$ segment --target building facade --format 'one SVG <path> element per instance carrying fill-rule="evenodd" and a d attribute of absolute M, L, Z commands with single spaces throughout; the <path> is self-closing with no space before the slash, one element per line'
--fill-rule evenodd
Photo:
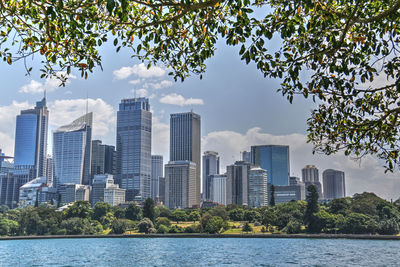
<path fill-rule="evenodd" d="M 16 177 L 14 177 L 14 165 L 11 160 L 13 158 L 10 156 L 6 156 L 0 148 L 0 205 L 7 205 L 10 209 L 17 207 L 17 204 L 19 193 L 18 181 Z"/>
<path fill-rule="evenodd" d="M 227 166 L 226 194 L 227 204 L 248 205 L 248 182 L 250 170 L 253 167 L 250 163 L 242 161 L 236 161 L 233 165 Z"/>
<path fill-rule="evenodd" d="M 119 110 L 117 114 L 117 127 L 116 150 L 117 158 L 116 175 L 116 179 L 121 188 L 126 189 L 126 200 L 131 201 L 135 200 L 142 201 L 151 196 L 151 142 L 152 120 L 152 114 L 150 111 L 149 99 L 145 98 L 133 98 L 131 99 L 123 99 L 119 105 Z"/>
<path fill-rule="evenodd" d="M 282 186 L 275 186 L 275 195 L 274 193 L 275 199 L 275 204 L 286 203 L 292 201 L 306 200 L 305 199 L 305 188 L 303 183 L 301 183 L 296 185 Z"/>
<path fill-rule="evenodd" d="M 324 198 L 330 200 L 337 198 L 343 198 L 346 196 L 345 183 L 345 173 L 341 171 L 329 169 L 323 172 L 323 182 Z"/>
<path fill-rule="evenodd" d="M 98 174 L 94 176 L 92 184 L 91 197 L 91 203 L 93 207 L 97 202 L 105 202 L 104 195 L 104 189 L 111 185 L 114 185 L 114 180 L 113 175 L 107 174 Z"/>
<path fill-rule="evenodd" d="M 68 183 L 71 184 L 82 184 L 89 185 L 91 181 L 91 138 L 93 113 L 89 113 L 71 122 L 73 123 L 58 128 L 53 134 L 53 152 L 54 174 L 54 180 L 56 187 L 62 184 Z"/>
<path fill-rule="evenodd" d="M 254 168 L 251 168 L 249 173 L 248 188 L 248 205 L 253 208 L 267 206 L 268 202 L 268 198 L 267 175 L 267 171 L 258 167 Z"/>
<path fill-rule="evenodd" d="M 159 155 L 152 155 L 151 158 L 152 162 L 151 177 L 151 196 L 153 200 L 157 201 L 159 198 L 160 193 L 159 192 L 159 181 L 160 177 L 163 177 L 163 156 Z"/>
<path fill-rule="evenodd" d="M 71 203 L 77 201 L 89 201 L 90 199 L 90 186 L 86 185 L 77 184 L 69 183 L 63 183 L 65 184 L 60 184 L 58 187 L 58 192 L 60 196 L 60 203 L 62 204 L 66 204 Z"/>
<path fill-rule="evenodd" d="M 202 172 L 203 180 L 203 199 L 204 201 L 208 201 L 212 200 L 212 175 L 219 174 L 220 164 L 220 160 L 217 152 L 211 151 L 206 151 L 203 155 L 202 160 L 203 174 Z"/>
<path fill-rule="evenodd" d="M 197 177 L 196 165 L 194 162 L 186 161 L 171 161 L 165 165 L 165 204 L 168 208 L 173 209 L 179 209 L 199 207 L 198 197 L 196 189 Z"/>
<path fill-rule="evenodd" d="M 53 170 L 54 166 L 52 157 L 49 154 L 47 157 L 46 174 L 47 182 L 46 180 L 47 185 L 51 187 L 53 186 L 54 176 L 54 172 Z"/>
<path fill-rule="evenodd" d="M 196 179 L 195 183 L 196 201 L 195 205 L 200 207 L 200 197 L 201 175 L 200 177 L 201 169 L 201 119 L 200 115 L 190 112 L 185 113 L 170 114 L 170 161 L 190 161 L 195 163 L 196 171 Z"/>
<path fill-rule="evenodd" d="M 125 198 L 126 190 L 118 187 L 120 186 L 116 184 L 114 184 L 107 186 L 104 190 L 104 202 L 107 203 L 112 206 L 117 206 L 125 202 Z"/>
<path fill-rule="evenodd" d="M 320 197 L 321 199 L 323 195 L 321 181 L 320 183 L 319 176 L 319 170 L 313 165 L 306 165 L 302 170 L 302 179 L 305 185 L 306 192 L 307 194 L 307 188 L 311 185 L 315 186 Z"/>
<path fill-rule="evenodd" d="M 227 199 L 226 194 L 226 186 L 227 176 L 223 174 L 213 174 L 215 175 L 210 175 L 211 177 L 210 181 L 212 185 L 211 188 L 212 192 L 211 197 L 212 197 L 211 201 L 215 203 L 217 203 L 221 205 L 225 205 L 227 204 L 226 199 Z"/>
<path fill-rule="evenodd" d="M 159 177 L 159 197 L 158 201 L 163 204 L 165 204 L 165 177 Z"/>
<path fill-rule="evenodd" d="M 263 169 L 267 171 L 269 184 L 287 186 L 285 185 L 289 185 L 290 161 L 289 156 L 289 146 L 283 145 L 263 145 L 259 146 L 251 146 L 251 158 L 252 162 L 255 166 L 259 166 Z"/>

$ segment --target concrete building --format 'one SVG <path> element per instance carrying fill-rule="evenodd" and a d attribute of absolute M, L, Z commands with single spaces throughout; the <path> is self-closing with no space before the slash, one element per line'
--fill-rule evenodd
<path fill-rule="evenodd" d="M 40 191 L 42 187 L 46 187 L 46 178 L 44 175 L 43 177 L 39 177 L 32 180 L 20 187 L 19 192 L 19 202 L 18 206 L 22 208 L 24 207 L 31 206 L 39 205 L 39 191 Z"/>
<path fill-rule="evenodd" d="M 102 174 L 114 174 L 115 172 L 115 162 L 116 158 L 115 147 L 113 146 L 109 146 L 104 144 L 103 145 L 101 140 L 93 140 L 92 143 L 92 152 L 91 173 L 93 178 L 95 176 L 93 175 Z"/>
<path fill-rule="evenodd" d="M 227 200 L 226 193 L 226 187 L 227 175 L 223 174 L 213 174 L 215 175 L 210 175 L 210 178 L 212 194 L 211 193 L 212 198 L 211 200 L 212 202 L 217 203 L 221 205 L 226 205 L 226 198 Z"/>
<path fill-rule="evenodd" d="M 46 176 L 47 182 L 46 180 L 47 185 L 51 187 L 53 186 L 54 176 L 54 166 L 52 157 L 49 154 L 47 157 L 46 172 Z"/>
<path fill-rule="evenodd" d="M 159 155 L 152 155 L 151 158 L 152 162 L 151 181 L 151 196 L 154 201 L 158 201 L 160 193 L 159 192 L 159 181 L 160 177 L 163 177 L 163 156 Z"/>
<path fill-rule="evenodd" d="M 275 186 L 275 195 L 274 193 L 275 199 L 275 204 L 285 203 L 287 202 L 294 201 L 305 200 L 305 188 L 303 183 L 297 185 L 281 186 Z"/>
<path fill-rule="evenodd" d="M 142 201 L 151 196 L 151 145 L 152 115 L 150 108 L 149 99 L 145 98 L 132 98 L 130 99 L 123 99 L 119 105 L 119 110 L 117 113 L 117 127 L 116 150 L 117 158 L 116 179 L 121 188 L 126 189 L 126 201 L 134 201 L 132 200 Z"/>
<path fill-rule="evenodd" d="M 324 198 L 330 200 L 337 198 L 342 198 L 346 196 L 345 183 L 345 173 L 341 171 L 329 169 L 323 172 L 323 182 Z"/>
<path fill-rule="evenodd" d="M 165 204 L 165 177 L 159 177 L 159 196 L 158 201 L 163 204 Z"/>
<path fill-rule="evenodd" d="M 196 169 L 195 192 L 195 200 L 194 206 L 200 207 L 200 198 L 201 176 L 200 177 L 201 169 L 201 119 L 200 115 L 190 112 L 185 113 L 170 114 L 170 161 L 190 161 L 195 163 Z"/>
<path fill-rule="evenodd" d="M 248 205 L 253 208 L 256 207 L 260 207 L 267 206 L 268 204 L 268 198 L 267 175 L 267 171 L 258 167 L 254 167 L 256 168 L 251 168 L 249 173 L 248 188 Z"/>
<path fill-rule="evenodd" d="M 247 151 L 243 151 L 242 154 L 242 161 L 249 162 L 249 163 L 253 162 L 251 160 L 251 152 Z"/>
<path fill-rule="evenodd" d="M 13 158 L 10 156 L 6 156 L 0 148 L 0 205 L 6 205 L 10 208 L 16 208 L 17 204 L 19 192 L 18 182 L 17 178 L 13 176 L 14 169 L 14 165 L 11 160 Z"/>
<path fill-rule="evenodd" d="M 306 192 L 307 194 L 307 190 L 308 186 L 313 185 L 315 186 L 320 197 L 321 199 L 323 195 L 322 188 L 319 178 L 319 170 L 313 165 L 306 165 L 302 170 L 302 178 L 305 185 Z"/>
<path fill-rule="evenodd" d="M 112 185 L 114 185 L 114 180 L 113 175 L 107 174 L 98 174 L 94 176 L 92 184 L 91 199 L 91 203 L 93 207 L 97 202 L 103 201 L 101 202 L 105 202 L 104 196 L 104 192 L 105 188 L 107 188 Z"/>
<path fill-rule="evenodd" d="M 196 165 L 194 162 L 186 161 L 171 161 L 165 165 L 165 204 L 168 208 L 173 209 L 177 208 L 181 209 L 194 207 L 199 208 L 199 204 L 198 199 L 196 183 L 197 183 L 197 178 Z"/>
<path fill-rule="evenodd" d="M 118 188 L 120 187 L 116 184 L 114 184 L 107 186 L 104 190 L 104 202 L 109 204 L 112 206 L 117 206 L 123 203 L 125 203 L 125 198 L 126 190 L 124 189 Z"/>
<path fill-rule="evenodd" d="M 53 134 L 53 152 L 54 174 L 54 181 L 57 188 L 63 184 L 82 184 L 89 185 L 91 178 L 91 142 L 93 113 L 88 113 L 69 124 L 58 128 Z"/>
<path fill-rule="evenodd" d="M 284 186 L 289 185 L 290 162 L 289 155 L 289 146 L 285 145 L 262 145 L 258 146 L 251 146 L 251 158 L 252 162 L 255 166 L 259 166 L 263 169 L 267 171 L 268 176 L 267 176 L 269 184 L 273 184 L 275 186 L 280 185 Z"/>
<path fill-rule="evenodd" d="M 203 163 L 203 174 L 202 172 L 203 178 L 203 200 L 208 201 L 212 200 L 212 179 L 211 175 L 218 174 L 219 174 L 220 164 L 220 160 L 217 152 L 211 151 L 205 151 L 202 159 Z"/>
<path fill-rule="evenodd" d="M 248 182 L 250 170 L 253 167 L 250 163 L 242 161 L 236 161 L 233 165 L 227 166 L 227 178 L 226 183 L 227 187 L 226 189 L 227 205 L 231 204 L 244 205 L 248 205 Z"/>
<path fill-rule="evenodd" d="M 59 184 L 58 191 L 59 193 L 61 198 L 60 203 L 62 204 L 66 204 L 81 200 L 85 201 L 89 201 L 90 199 L 90 187 L 87 185 L 76 184 L 70 183 Z"/>

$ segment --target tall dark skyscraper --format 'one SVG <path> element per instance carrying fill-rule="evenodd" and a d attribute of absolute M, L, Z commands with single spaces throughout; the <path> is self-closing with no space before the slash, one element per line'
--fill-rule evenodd
<path fill-rule="evenodd" d="M 115 172 L 115 159 L 116 155 L 115 151 L 115 147 L 103 144 L 101 140 L 93 140 L 92 143 L 92 151 L 91 174 L 93 178 L 95 176 L 93 175 L 102 174 L 114 174 Z"/>
<path fill-rule="evenodd" d="M 345 185 L 345 173 L 341 171 L 329 169 L 328 169 L 323 172 L 323 187 L 324 193 L 323 191 L 324 197 L 325 199 L 329 199 L 342 198 L 346 196 Z"/>
<path fill-rule="evenodd" d="M 256 166 L 258 166 L 267 171 L 268 184 L 287 186 L 285 185 L 289 185 L 290 162 L 289 157 L 289 146 L 281 145 L 263 145 L 259 146 L 251 146 L 251 157 L 252 163 Z"/>
<path fill-rule="evenodd" d="M 212 175 L 219 174 L 220 161 L 219 158 L 218 153 L 213 151 L 206 151 L 203 155 L 203 174 L 202 172 L 203 180 L 203 196 L 204 200 L 209 201 L 213 200 L 212 199 Z"/>
<path fill-rule="evenodd" d="M 308 193 L 307 188 L 309 187 L 307 186 L 313 185 L 315 186 L 317 190 L 320 197 L 321 199 L 322 197 L 322 187 L 319 178 L 319 170 L 313 165 L 306 165 L 302 170 L 302 179 L 305 185 L 305 188 Z"/>
<path fill-rule="evenodd" d="M 227 166 L 226 192 L 226 204 L 248 205 L 248 191 L 250 169 L 252 168 L 252 164 L 244 161 L 237 161 L 232 165 Z"/>
<path fill-rule="evenodd" d="M 201 170 L 201 116 L 192 112 L 188 112 L 184 113 L 171 114 L 170 121 L 170 161 L 190 161 L 196 163 L 196 181 L 195 185 L 196 199 L 196 205 L 200 206 L 200 192 L 201 180 L 200 176 Z"/>
<path fill-rule="evenodd" d="M 117 158 L 116 179 L 121 188 L 126 189 L 126 201 L 139 200 L 144 200 L 151 196 L 151 141 L 152 119 L 152 114 L 150 111 L 149 99 L 145 98 L 133 98 L 131 99 L 123 99 L 119 105 L 119 110 L 117 114 L 117 129 L 116 146 Z"/>
<path fill-rule="evenodd" d="M 16 128 L 14 156 L 14 164 L 19 170 L 26 169 L 26 174 L 30 173 L 34 177 L 28 177 L 26 182 L 40 176 L 46 176 L 47 141 L 48 127 L 49 112 L 46 105 L 46 98 L 44 98 L 40 101 L 36 102 L 36 105 L 34 109 L 22 110 L 19 116 L 17 116 L 16 123 Z"/>

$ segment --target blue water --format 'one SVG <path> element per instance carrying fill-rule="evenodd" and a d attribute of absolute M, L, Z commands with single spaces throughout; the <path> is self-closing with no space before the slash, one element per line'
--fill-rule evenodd
<path fill-rule="evenodd" d="M 400 241 L 393 241 L 322 239 L 203 239 L 189 238 L 185 239 L 173 238 L 145 239 L 134 238 L 130 239 L 65 239 L 0 241 L 0 266 L 156 266 L 400 266 Z"/>

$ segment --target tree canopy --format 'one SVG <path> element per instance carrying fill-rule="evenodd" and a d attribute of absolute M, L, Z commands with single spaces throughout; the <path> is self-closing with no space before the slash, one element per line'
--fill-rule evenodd
<path fill-rule="evenodd" d="M 277 89 L 292 102 L 295 96 L 311 97 L 317 104 L 308 121 L 308 140 L 314 144 L 314 151 L 329 154 L 342 150 L 356 158 L 371 154 L 386 161 L 386 170 L 394 170 L 399 164 L 399 156 L 400 71 L 400 37 L 400 0 L 301 0 L 297 1 L 281 0 L 192 0 L 83 0 L 77 1 L 61 0 L 0 1 L 0 56 L 9 64 L 37 54 L 42 60 L 43 77 L 58 75 L 63 81 L 73 69 L 78 69 L 85 78 L 96 67 L 101 67 L 100 47 L 110 39 L 118 52 L 122 48 L 130 49 L 132 56 L 150 65 L 160 63 L 171 69 L 171 76 L 183 80 L 190 74 L 202 74 L 206 68 L 206 60 L 214 55 L 218 38 L 225 40 L 226 44 L 240 47 L 239 55 L 248 65 L 251 61 L 266 77 L 281 79 L 281 87 Z M 271 42 L 280 43 L 280 49 L 271 49 Z M 28 62 L 26 66 L 27 72 L 31 70 Z"/>

